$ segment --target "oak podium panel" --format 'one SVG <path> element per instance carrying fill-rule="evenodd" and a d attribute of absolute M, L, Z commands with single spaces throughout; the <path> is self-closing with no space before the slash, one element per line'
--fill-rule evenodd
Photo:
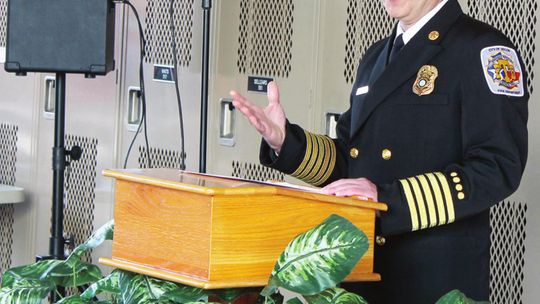
<path fill-rule="evenodd" d="M 146 170 L 105 170 L 104 175 L 116 178 L 115 205 L 115 231 L 113 243 L 112 258 L 100 260 L 102 264 L 206 289 L 259 286 L 265 285 L 277 259 L 288 243 L 296 236 L 316 226 L 332 214 L 338 214 L 348 219 L 368 236 L 369 249 L 345 281 L 380 281 L 380 275 L 373 273 L 374 222 L 377 210 L 386 211 L 386 205 L 352 198 L 340 198 L 270 185 L 190 173 L 171 169 L 151 169 Z"/>

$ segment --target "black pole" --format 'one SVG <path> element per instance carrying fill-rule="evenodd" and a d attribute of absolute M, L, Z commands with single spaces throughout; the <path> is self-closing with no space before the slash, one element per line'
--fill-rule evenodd
<path fill-rule="evenodd" d="M 64 173 L 66 165 L 66 152 L 64 144 L 65 126 L 65 99 L 66 77 L 66 73 L 57 73 L 55 84 L 56 89 L 55 108 L 55 133 L 52 162 L 53 176 L 53 200 L 52 209 L 51 234 L 49 253 L 54 259 L 64 259 L 63 218 L 64 192 Z"/>
<path fill-rule="evenodd" d="M 200 130 L 200 140 L 199 173 L 206 173 L 207 138 L 207 128 L 208 106 L 209 61 L 210 41 L 210 22 L 211 0 L 202 0 L 203 16 L 203 34 L 202 67 L 201 92 L 201 107 Z"/>
<path fill-rule="evenodd" d="M 65 100 L 66 74 L 60 72 L 56 74 L 55 86 L 56 90 L 55 103 L 55 135 L 52 159 L 53 179 L 52 217 L 51 222 L 51 233 L 49 251 L 50 257 L 54 259 L 60 260 L 64 259 L 64 249 L 65 241 L 63 235 L 64 186 L 64 173 L 66 165 L 66 152 L 64 144 L 65 126 Z M 51 295 L 54 303 L 57 299 L 57 295 L 53 293 Z M 60 294 L 63 294 L 63 290 L 59 290 Z"/>

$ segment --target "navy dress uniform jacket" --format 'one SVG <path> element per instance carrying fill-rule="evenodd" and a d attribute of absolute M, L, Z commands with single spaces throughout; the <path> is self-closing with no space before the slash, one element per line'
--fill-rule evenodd
<path fill-rule="evenodd" d="M 371 46 L 360 63 L 350 99 L 350 108 L 340 118 L 337 128 L 337 140 L 311 133 L 287 121 L 285 141 L 278 158 L 264 141 L 261 146 L 260 160 L 264 164 L 318 186 L 323 186 L 338 179 L 364 177 L 377 184 L 379 200 L 388 204 L 389 211 L 379 215 L 377 233 L 385 237 L 385 245 L 375 247 L 375 271 L 382 275 L 382 283 L 358 283 L 345 287 L 363 296 L 371 303 L 433 303 L 444 294 L 454 289 L 460 289 L 472 298 L 487 300 L 489 296 L 489 255 L 490 241 L 489 208 L 515 191 L 519 184 L 527 158 L 527 107 L 528 97 L 525 71 L 521 69 L 523 65 L 511 42 L 497 30 L 465 15 L 456 0 L 450 0 L 408 43 L 390 64 L 387 60 L 395 34 Z"/>

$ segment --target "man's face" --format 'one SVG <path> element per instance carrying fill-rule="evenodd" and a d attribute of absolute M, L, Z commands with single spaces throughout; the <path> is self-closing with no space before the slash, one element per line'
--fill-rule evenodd
<path fill-rule="evenodd" d="M 439 3 L 443 0 L 382 0 L 387 12 L 390 16 L 399 20 L 403 22 L 408 25 L 412 25 L 413 24 L 420 19 Z"/>

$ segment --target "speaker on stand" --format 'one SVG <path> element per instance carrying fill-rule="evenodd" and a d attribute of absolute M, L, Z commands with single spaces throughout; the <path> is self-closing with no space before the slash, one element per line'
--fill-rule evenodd
<path fill-rule="evenodd" d="M 4 67 L 6 71 L 22 76 L 29 72 L 44 72 L 56 74 L 56 87 L 54 145 L 52 153 L 53 185 L 51 231 L 48 259 L 64 259 L 64 249 L 66 242 L 63 235 L 64 171 L 70 160 L 77 160 L 82 155 L 79 146 L 67 151 L 64 144 L 65 128 L 65 107 L 66 73 L 84 74 L 88 78 L 106 74 L 114 69 L 114 31 L 115 13 L 113 0 L 49 0 L 45 1 L 35 0 L 8 1 L 7 22 L 6 59 Z"/>

